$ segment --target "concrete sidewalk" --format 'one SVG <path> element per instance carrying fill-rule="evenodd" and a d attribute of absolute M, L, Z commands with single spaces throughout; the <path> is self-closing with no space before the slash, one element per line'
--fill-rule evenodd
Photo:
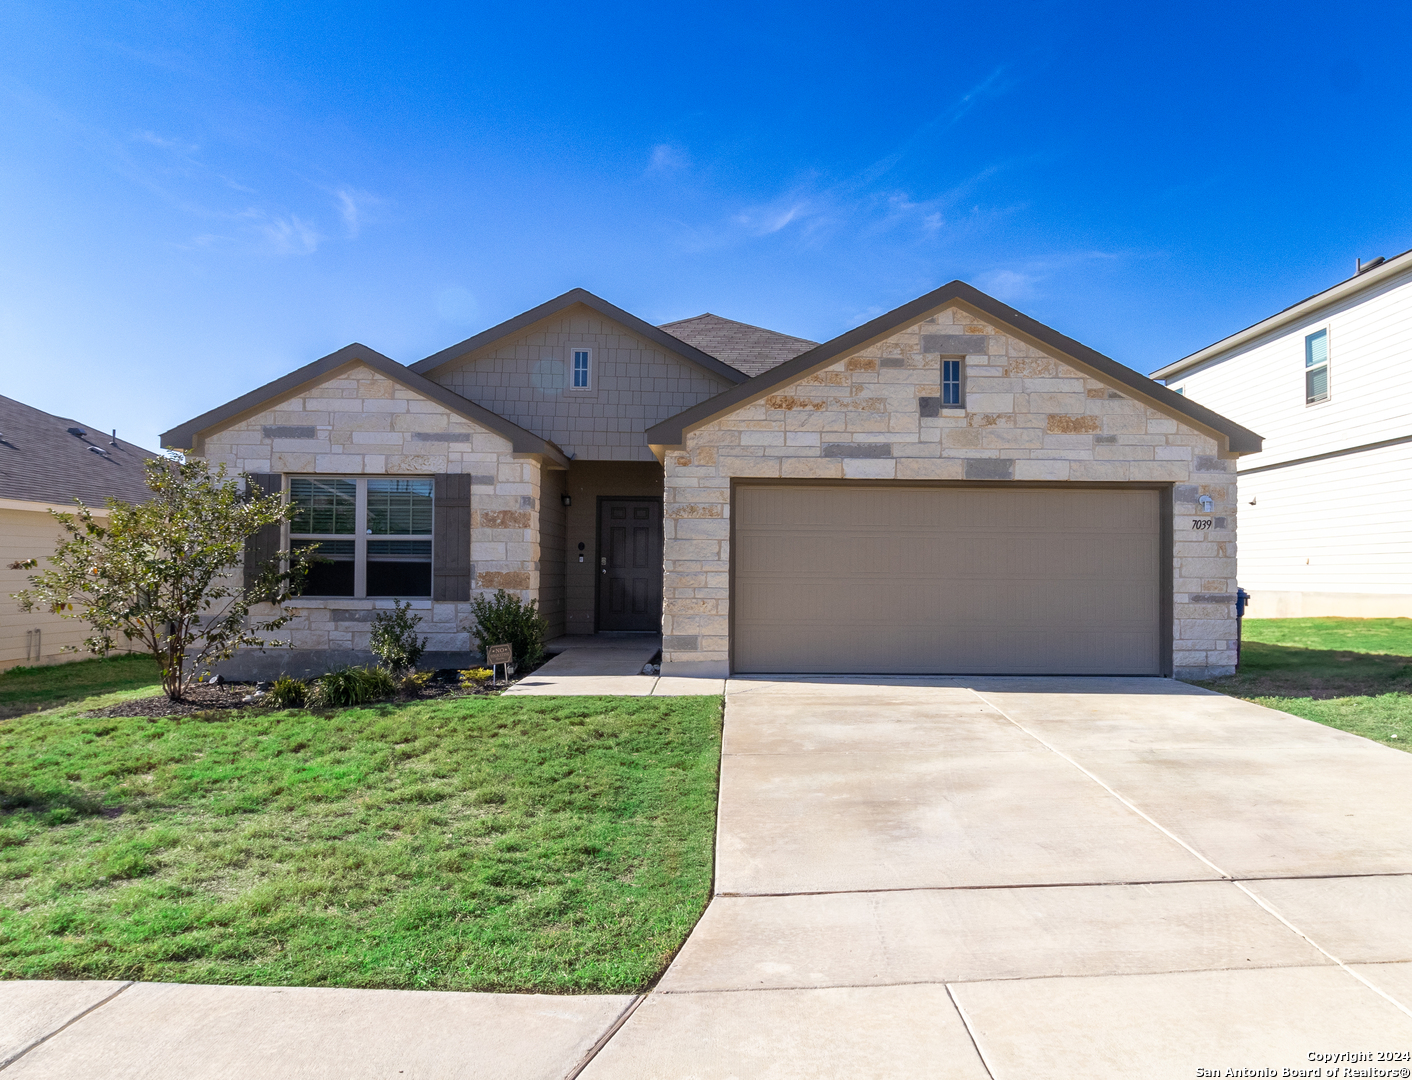
<path fill-rule="evenodd" d="M 725 679 L 668 678 L 642 674 L 643 669 L 661 650 L 661 635 L 641 633 L 604 633 L 593 635 L 564 636 L 546 644 L 546 650 L 557 654 L 534 672 L 506 690 L 507 695 L 547 695 L 668 696 L 717 695 L 724 693 Z"/>
<path fill-rule="evenodd" d="M 189 985 L 113 982 L 0 982 L 0 1074 L 26 1080 L 183 1080 L 267 1077 L 354 1080 L 393 1077 L 415 1080 L 556 1080 L 572 1074 L 636 999 L 629 996 L 564 996 Z"/>
<path fill-rule="evenodd" d="M 1412 756 L 1302 720 L 1164 679 L 969 679 L 965 680 L 733 680 L 728 684 L 715 899 L 658 987 L 587 1066 L 584 1078 L 737 1077 L 1167 1078 L 1318 1068 L 1310 1053 L 1412 1048 Z"/>

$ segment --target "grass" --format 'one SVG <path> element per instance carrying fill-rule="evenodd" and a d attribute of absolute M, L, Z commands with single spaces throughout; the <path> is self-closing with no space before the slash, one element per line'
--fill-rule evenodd
<path fill-rule="evenodd" d="M 120 978 L 214 983 L 587 993 L 636 991 L 657 977 L 709 900 L 721 716 L 720 698 L 543 698 L 481 697 L 351 709 L 322 715 L 298 711 L 160 718 L 81 719 L 92 699 L 0 722 L 0 978 Z M 153 694 L 126 659 L 107 662 L 103 678 L 78 663 L 54 670 L 118 698 Z M 34 672 L 0 674 L 0 700 L 47 703 L 55 691 Z"/>
<path fill-rule="evenodd" d="M 155 660 L 147 655 L 127 654 L 104 660 L 92 660 L 36 667 L 14 667 L 0 674 L 0 719 L 83 700 L 94 695 L 157 686 L 156 693 L 160 692 L 160 674 Z"/>
<path fill-rule="evenodd" d="M 1272 620 L 1244 619 L 1241 666 L 1236 675 L 1198 684 L 1406 750 L 1412 750 L 1412 619 L 1311 618 Z"/>

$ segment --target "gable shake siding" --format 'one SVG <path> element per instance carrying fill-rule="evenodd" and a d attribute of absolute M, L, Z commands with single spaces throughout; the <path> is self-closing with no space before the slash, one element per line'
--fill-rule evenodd
<path fill-rule="evenodd" d="M 1236 461 L 1222 457 L 1216 439 L 1124 395 L 958 305 L 925 319 L 685 434 L 683 447 L 665 450 L 665 564 L 663 661 L 681 671 L 724 672 L 729 662 L 731 481 L 735 478 L 1139 482 L 1173 485 L 1173 668 L 1178 676 L 1205 676 L 1234 669 L 1236 625 L 1231 597 L 1235 588 Z M 939 396 L 941 354 L 924 352 L 924 336 L 966 338 L 965 408 L 922 409 L 922 399 Z M 1214 500 L 1213 529 L 1190 531 L 1201 494 Z"/>
<path fill-rule="evenodd" d="M 430 379 L 557 444 L 578 459 L 655 461 L 643 437 L 644 429 L 730 387 L 733 383 L 673 354 L 604 316 L 581 306 L 548 317 L 518 333 L 501 339 L 426 373 Z M 585 347 L 592 351 L 592 386 L 588 392 L 569 389 L 572 349 Z"/>

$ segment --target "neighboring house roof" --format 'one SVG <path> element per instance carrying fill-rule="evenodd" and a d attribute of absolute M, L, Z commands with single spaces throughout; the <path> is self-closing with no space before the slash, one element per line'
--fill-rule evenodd
<path fill-rule="evenodd" d="M 752 377 L 760 374 L 816 346 L 816 342 L 728 319 L 709 313 L 661 325 L 660 329 Z"/>
<path fill-rule="evenodd" d="M 747 376 L 717 358 L 621 309 L 583 289 L 574 289 L 411 365 L 410 370 L 421 375 L 428 375 L 435 370 L 576 304 L 581 304 L 618 323 L 676 355 L 733 383 L 743 382 Z"/>
<path fill-rule="evenodd" d="M 450 411 L 503 436 L 511 442 L 514 452 L 545 455 L 566 468 L 570 460 L 559 447 L 493 412 L 427 379 L 411 369 L 361 344 L 353 343 L 209 412 L 203 414 L 161 435 L 162 446 L 185 450 L 195 448 L 197 438 L 273 402 L 290 397 L 301 387 L 326 379 L 342 368 L 361 363 L 405 387 L 441 404 Z"/>
<path fill-rule="evenodd" d="M 1110 385 L 1127 390 L 1132 397 L 1173 418 L 1211 434 L 1234 456 L 1260 451 L 1262 437 L 985 294 L 958 279 L 703 402 L 647 430 L 648 442 L 659 455 L 664 448 L 682 445 L 686 432 L 762 397 L 776 387 L 792 383 L 906 327 L 951 304 L 958 303 L 1028 339 L 1052 355 Z"/>
<path fill-rule="evenodd" d="M 83 423 L 56 416 L 0 395 L 0 499 L 70 506 L 76 497 L 91 507 L 103 507 L 109 498 L 127 502 L 145 501 L 151 494 L 144 480 L 144 463 L 157 455 Z"/>
<path fill-rule="evenodd" d="M 1166 380 L 1200 364 L 1309 317 L 1320 309 L 1345 300 L 1384 284 L 1390 279 L 1412 270 L 1412 249 L 1364 269 L 1350 278 L 1294 304 L 1271 316 L 1152 373 L 1152 378 Z"/>

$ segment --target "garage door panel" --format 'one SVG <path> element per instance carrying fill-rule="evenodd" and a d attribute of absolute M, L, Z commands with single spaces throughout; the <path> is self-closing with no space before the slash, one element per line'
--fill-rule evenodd
<path fill-rule="evenodd" d="M 738 488 L 733 506 L 733 650 L 736 670 L 744 672 L 839 672 L 1160 674 L 1162 613 L 1158 493 L 1144 490 L 781 486 L 751 486 Z"/>

